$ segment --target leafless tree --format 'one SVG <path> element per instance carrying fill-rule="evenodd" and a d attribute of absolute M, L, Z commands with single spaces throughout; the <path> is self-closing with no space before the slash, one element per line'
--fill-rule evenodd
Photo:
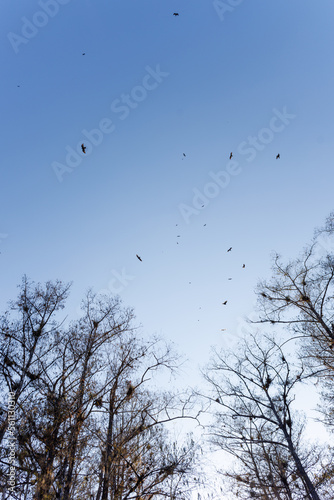
<path fill-rule="evenodd" d="M 324 227 L 316 230 L 312 242 L 304 250 L 299 258 L 291 261 L 284 265 L 278 255 L 274 258 L 273 275 L 270 280 L 260 282 L 257 289 L 260 317 L 257 323 L 283 324 L 290 331 L 288 341 L 299 339 L 299 354 L 305 368 L 304 378 L 309 377 L 321 383 L 323 403 L 322 407 L 323 421 L 333 431 L 334 400 L 333 396 L 334 368 L 334 211 L 327 219 Z"/>
<path fill-rule="evenodd" d="M 43 314 L 49 294 L 54 293 L 52 313 L 58 306 L 61 284 L 47 283 L 48 296 L 39 284 L 33 293 L 27 294 L 31 287 L 27 279 L 24 284 L 32 312 L 38 310 L 42 317 L 40 331 L 37 335 L 33 318 L 29 319 L 30 330 L 22 329 L 22 336 L 25 340 L 17 343 L 29 347 L 36 337 L 42 337 L 45 345 L 27 351 L 32 360 L 19 361 L 20 350 L 9 350 L 17 336 L 14 330 L 15 321 L 10 322 L 7 315 L 2 322 L 2 341 L 6 349 L 2 359 L 2 383 L 11 388 L 17 374 L 23 374 L 17 401 L 17 473 L 16 498 L 43 500 L 78 500 L 84 497 L 94 500 L 127 500 L 172 497 L 185 499 L 190 490 L 185 480 L 193 470 L 196 456 L 196 446 L 190 440 L 181 448 L 173 447 L 166 425 L 173 421 L 186 418 L 198 419 L 189 394 L 154 390 L 149 381 L 164 369 L 171 374 L 178 368 L 180 359 L 166 343 L 156 338 L 146 339 L 140 338 L 138 328 L 133 327 L 134 315 L 132 309 L 124 309 L 119 298 L 112 296 L 98 297 L 89 290 L 83 303 L 83 316 L 66 327 L 59 323 L 47 321 L 49 328 L 44 334 L 45 322 Z M 4 449 L 2 457 L 2 488 L 6 487 L 5 471 L 8 466 L 8 450 Z M 67 287 L 61 296 L 66 299 Z"/>
<path fill-rule="evenodd" d="M 19 403 L 24 394 L 32 388 L 33 383 L 40 375 L 37 368 L 38 360 L 43 360 L 47 358 L 51 350 L 55 348 L 57 342 L 55 334 L 61 323 L 57 318 L 58 311 L 62 310 L 69 291 L 70 285 L 58 281 L 54 282 L 47 282 L 44 288 L 40 285 L 34 285 L 25 275 L 20 286 L 18 300 L 10 302 L 10 309 L 0 317 L 0 385 L 2 397 L 0 405 L 0 444 L 4 437 L 8 424 L 6 407 L 9 392 L 15 392 L 15 402 Z"/>
<path fill-rule="evenodd" d="M 228 474 L 237 481 L 237 489 L 244 498 L 292 499 L 309 498 L 315 500 L 320 498 L 315 485 L 315 476 L 317 469 L 314 458 L 316 451 L 305 450 L 302 444 L 303 424 L 293 408 L 296 386 L 300 380 L 300 371 L 295 369 L 289 362 L 278 343 L 268 337 L 260 339 L 255 335 L 250 340 L 245 341 L 238 352 L 225 354 L 215 351 L 211 362 L 205 374 L 205 378 L 210 384 L 212 391 L 211 399 L 214 406 L 214 421 L 210 430 L 211 441 L 218 447 L 236 458 L 239 469 Z"/>

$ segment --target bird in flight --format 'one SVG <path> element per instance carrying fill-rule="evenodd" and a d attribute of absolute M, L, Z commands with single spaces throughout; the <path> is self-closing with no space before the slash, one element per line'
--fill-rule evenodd
<path fill-rule="evenodd" d="M 276 157 L 276 159 L 280 159 L 280 154 L 277 154 Z"/>
<path fill-rule="evenodd" d="M 206 226 L 206 224 L 202 225 L 205 226 Z"/>
<path fill-rule="evenodd" d="M 173 13 L 174 16 L 179 16 L 179 13 Z"/>
<path fill-rule="evenodd" d="M 221 329 L 221 331 L 226 331 L 226 329 Z"/>
<path fill-rule="evenodd" d="M 186 155 L 187 154 L 183 153 L 183 156 L 186 157 Z"/>
<path fill-rule="evenodd" d="M 242 268 L 245 268 L 245 264 L 243 264 Z"/>
<path fill-rule="evenodd" d="M 136 256 L 138 259 L 138 260 L 142 262 L 142 260 L 140 256 L 136 254 Z"/>
<path fill-rule="evenodd" d="M 226 301 L 222 303 L 222 305 L 226 305 L 227 303 L 227 299 Z"/>
<path fill-rule="evenodd" d="M 232 250 L 232 247 L 231 247 L 226 251 L 229 252 Z"/>
<path fill-rule="evenodd" d="M 230 159 L 232 159 L 233 155 L 233 153 L 231 151 L 229 158 Z"/>
<path fill-rule="evenodd" d="M 81 148 L 84 154 L 86 154 L 86 148 L 83 143 L 82 145 L 81 143 Z"/>
<path fill-rule="evenodd" d="M 232 280 L 232 278 L 228 278 L 228 280 Z"/>
<path fill-rule="evenodd" d="M 82 53 L 83 57 L 85 54 L 86 53 Z"/>

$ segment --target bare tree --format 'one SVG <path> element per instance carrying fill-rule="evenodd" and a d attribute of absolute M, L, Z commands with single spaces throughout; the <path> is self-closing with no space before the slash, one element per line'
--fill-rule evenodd
<path fill-rule="evenodd" d="M 15 402 L 19 403 L 25 392 L 29 390 L 32 384 L 39 376 L 36 366 L 38 360 L 46 359 L 51 351 L 55 346 L 55 333 L 61 323 L 56 320 L 56 313 L 63 308 L 70 288 L 69 284 L 64 285 L 61 281 L 47 282 L 44 288 L 39 284 L 35 285 L 24 275 L 20 289 L 18 299 L 10 303 L 10 310 L 0 317 L 0 386 L 2 395 L 1 404 L 0 443 L 2 442 L 8 423 L 6 408 L 6 399 L 9 392 L 15 392 Z"/>
<path fill-rule="evenodd" d="M 332 228 L 334 215 L 333 213 L 327 221 L 325 228 L 316 230 L 312 243 L 305 248 L 300 257 L 286 264 L 282 263 L 280 257 L 276 255 L 273 265 L 273 277 L 268 281 L 263 281 L 259 283 L 257 290 L 260 313 L 260 323 L 282 324 L 288 326 L 295 336 L 307 341 L 307 358 L 311 360 L 317 368 L 321 367 L 326 371 L 332 371 L 334 367 L 333 361 L 334 335 L 334 247 L 331 253 L 328 248 L 325 254 L 321 245 L 321 235 L 325 232 L 334 232 Z"/>
<path fill-rule="evenodd" d="M 139 337 L 137 328 L 133 326 L 133 310 L 123 308 L 119 298 L 110 296 L 98 297 L 89 290 L 83 303 L 83 316 L 65 328 L 59 323 L 44 338 L 48 345 L 34 350 L 33 362 L 24 367 L 28 381 L 17 402 L 17 420 L 18 432 L 17 453 L 19 482 L 16 487 L 17 498 L 44 500 L 59 499 L 63 500 L 87 498 L 99 500 L 131 500 L 170 496 L 172 491 L 176 498 L 185 498 L 189 487 L 184 480 L 193 470 L 197 447 L 189 442 L 180 450 L 172 446 L 166 426 L 170 422 L 185 418 L 197 419 L 190 396 L 163 391 L 154 391 L 150 386 L 150 380 L 163 369 L 174 373 L 180 362 L 179 358 L 167 344 L 156 338 L 145 340 Z M 4 369 L 5 381 L 11 379 L 18 363 L 13 355 L 14 365 Z M 8 462 L 4 449 L 2 464 L 2 484 L 5 489 L 5 472 Z"/>
<path fill-rule="evenodd" d="M 274 340 L 267 337 L 260 342 L 254 335 L 249 342 L 244 341 L 240 352 L 225 354 L 214 351 L 214 356 L 205 376 L 212 389 L 211 401 L 218 407 L 214 412 L 215 421 L 210 430 L 211 440 L 215 445 L 237 458 L 238 463 L 242 465 L 241 472 L 230 473 L 239 483 L 238 489 L 245 494 L 244 498 L 254 497 L 279 499 L 304 498 L 319 500 L 319 496 L 314 483 L 314 462 L 310 458 L 310 450 L 305 454 L 301 441 L 303 426 L 293 407 L 295 386 L 300 382 L 300 372 L 291 366 L 281 348 Z"/>
<path fill-rule="evenodd" d="M 284 265 L 277 254 L 274 260 L 272 279 L 260 282 L 257 289 L 260 318 L 257 323 L 281 324 L 287 327 L 290 332 L 288 340 L 299 339 L 299 354 L 305 368 L 304 378 L 310 377 L 320 382 L 323 388 L 322 395 L 323 404 L 322 408 L 323 420 L 330 430 L 333 430 L 332 417 L 334 410 L 333 387 L 334 377 L 334 211 L 327 219 L 324 227 L 316 230 L 313 240 L 304 250 L 299 258 L 291 261 Z"/>

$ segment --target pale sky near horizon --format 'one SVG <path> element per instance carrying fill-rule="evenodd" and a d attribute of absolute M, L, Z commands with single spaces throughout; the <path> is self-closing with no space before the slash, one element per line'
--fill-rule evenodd
<path fill-rule="evenodd" d="M 332 64 L 334 3 L 330 0 L 312 2 L 283 0 L 279 2 L 188 0 L 165 2 L 120 0 L 30 0 L 14 2 L 3 0 L 0 24 L 2 72 L 1 87 L 0 280 L 0 307 L 3 312 L 9 299 L 15 298 L 23 273 L 36 282 L 57 279 L 73 282 L 68 313 L 74 317 L 86 289 L 118 291 L 126 306 L 133 307 L 146 335 L 157 333 L 174 342 L 189 359 L 189 377 L 210 358 L 210 346 L 232 347 L 241 328 L 242 318 L 255 313 L 255 287 L 259 279 L 270 277 L 271 255 L 274 250 L 286 259 L 295 258 L 333 209 L 333 108 L 334 68 Z M 80 151 L 81 142 L 87 146 L 86 156 Z"/>

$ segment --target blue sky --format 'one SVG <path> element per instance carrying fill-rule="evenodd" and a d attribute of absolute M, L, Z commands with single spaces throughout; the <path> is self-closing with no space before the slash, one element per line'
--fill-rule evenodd
<path fill-rule="evenodd" d="M 1 90 L 0 277 L 0 303 L 2 311 L 25 273 L 36 282 L 57 278 L 74 283 L 68 311 L 74 316 L 86 289 L 119 291 L 125 305 L 133 306 L 146 334 L 158 333 L 173 341 L 189 359 L 188 374 L 207 361 L 211 345 L 233 346 L 242 318 L 254 311 L 254 288 L 258 280 L 270 276 L 271 253 L 275 250 L 287 258 L 295 257 L 333 208 L 333 108 L 334 68 L 332 63 L 334 2 L 310 2 L 225 1 L 217 10 L 212 0 L 178 1 L 83 0 L 19 1 L 2 0 L 2 15 L 0 20 L 2 73 Z M 102 127 L 109 131 L 97 134 L 91 147 L 84 132 Z M 75 167 L 66 161 L 67 152 L 78 149 Z M 220 185 L 212 179 L 215 174 L 225 181 Z M 55 175 L 54 164 L 66 169 Z M 89 154 L 79 153 L 83 141 Z"/>

